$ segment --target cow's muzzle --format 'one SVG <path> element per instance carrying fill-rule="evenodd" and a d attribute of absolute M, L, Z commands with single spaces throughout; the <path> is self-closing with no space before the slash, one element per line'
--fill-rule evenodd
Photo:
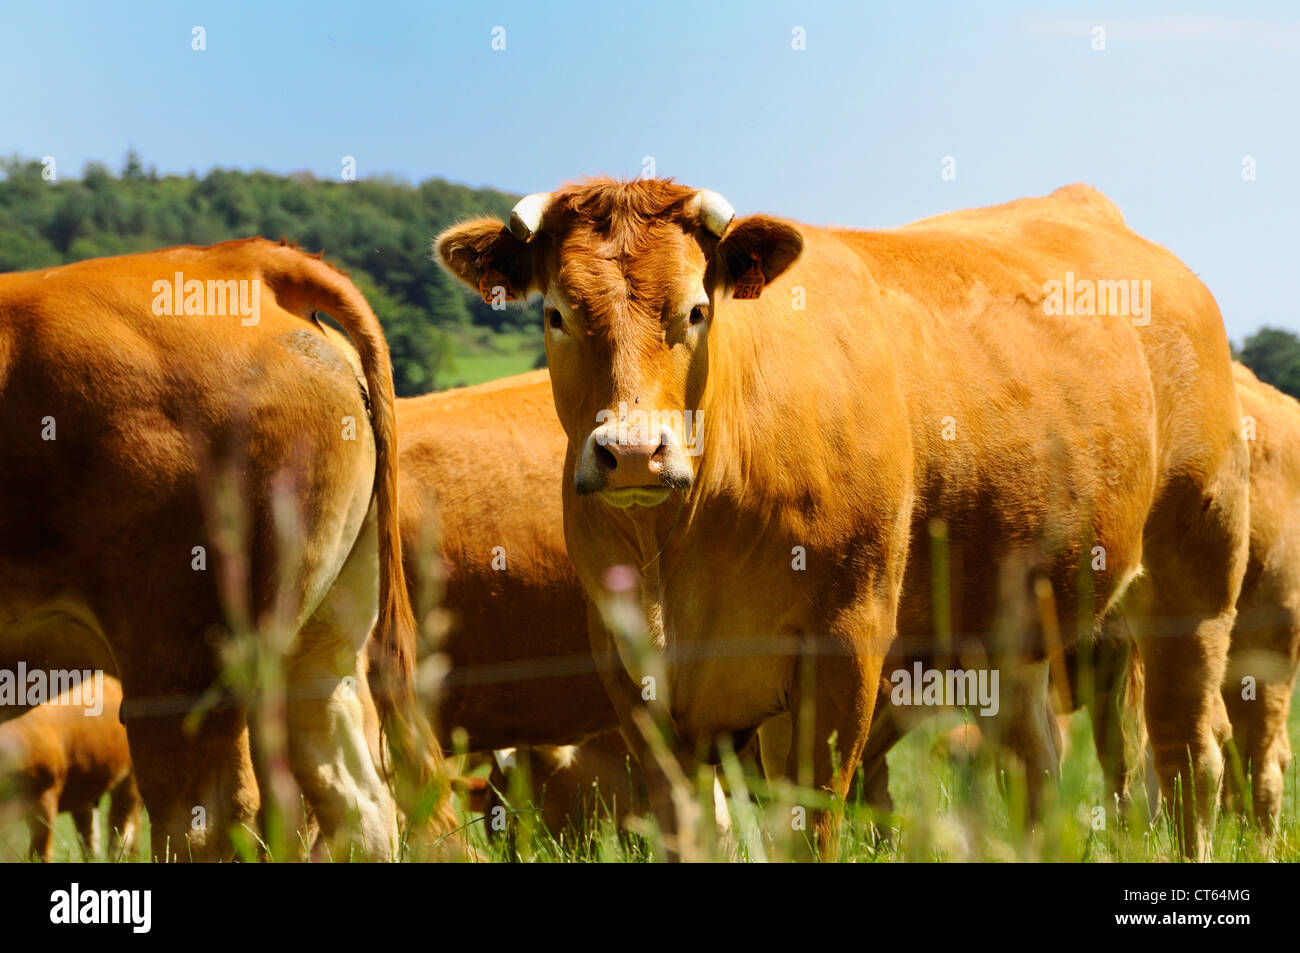
<path fill-rule="evenodd" d="M 690 488 L 693 480 L 692 469 L 679 441 L 669 427 L 652 430 L 622 430 L 612 422 L 597 428 L 588 436 L 580 456 L 575 481 L 576 491 L 581 495 L 599 493 L 604 501 L 618 507 L 658 505 L 666 500 L 673 490 Z"/>

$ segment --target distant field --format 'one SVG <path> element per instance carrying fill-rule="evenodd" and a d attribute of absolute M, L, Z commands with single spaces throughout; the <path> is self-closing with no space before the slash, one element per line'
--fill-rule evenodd
<path fill-rule="evenodd" d="M 491 335 L 473 334 L 455 336 L 449 368 L 439 377 L 446 387 L 467 386 L 528 371 L 536 367 L 543 352 L 543 342 L 539 332 L 505 332 Z"/>

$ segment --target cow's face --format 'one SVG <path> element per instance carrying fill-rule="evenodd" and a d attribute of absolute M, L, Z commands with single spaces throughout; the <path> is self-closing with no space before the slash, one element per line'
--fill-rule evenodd
<path fill-rule="evenodd" d="M 577 458 L 574 489 L 580 494 L 596 494 L 613 507 L 655 506 L 692 484 L 710 426 L 701 409 L 709 365 L 708 338 L 718 307 L 732 297 L 758 296 L 751 280 L 770 282 L 798 258 L 803 241 L 792 225 L 760 215 L 732 223 L 733 210 L 720 195 L 652 179 L 628 183 L 597 181 L 523 199 L 516 207 L 508 230 L 495 220 L 479 220 L 455 227 L 436 239 L 437 254 L 452 273 L 481 290 L 489 300 L 539 293 L 543 299 L 547 354 L 557 411 Z"/>

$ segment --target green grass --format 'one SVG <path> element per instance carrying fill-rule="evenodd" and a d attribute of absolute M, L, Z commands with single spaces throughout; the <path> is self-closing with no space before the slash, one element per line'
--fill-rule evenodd
<path fill-rule="evenodd" d="M 1030 829 L 1020 819 L 1018 805 L 1023 805 L 1023 780 L 998 773 L 986 757 L 963 763 L 939 752 L 941 735 L 961 721 L 961 715 L 940 715 L 912 731 L 888 756 L 896 814 L 881 818 L 857 798 L 845 803 L 839 860 L 849 862 L 945 861 L 1166 862 L 1179 860 L 1169 816 L 1162 812 L 1150 826 L 1137 817 L 1118 825 L 1109 812 L 1104 830 L 1093 830 L 1093 809 L 1103 803 L 1103 773 L 1094 755 L 1087 714 L 1079 712 L 1070 719 L 1068 749 L 1058 788 L 1049 799 L 1041 822 Z M 512 814 L 508 837 L 487 837 L 482 816 L 465 816 L 481 859 L 497 862 L 637 862 L 656 859 L 655 840 L 619 831 L 606 819 L 584 833 L 545 831 L 527 804 Z M 739 822 L 701 853 L 704 859 L 723 861 L 764 859 L 781 861 L 801 854 L 798 836 L 788 832 L 790 809 L 797 792 L 771 790 L 760 780 L 748 778 L 755 800 L 731 805 L 732 818 L 753 814 L 751 823 Z M 1272 843 L 1264 843 L 1250 823 L 1234 814 L 1220 814 L 1212 834 L 1211 859 L 1218 862 L 1300 861 L 1300 804 L 1297 797 L 1297 764 L 1288 769 L 1282 819 Z M 1293 708 L 1289 725 L 1294 745 L 1300 740 L 1300 708 Z"/>
<path fill-rule="evenodd" d="M 467 386 L 525 372 L 536 367 L 543 350 L 543 340 L 538 332 L 506 332 L 490 334 L 472 332 L 453 336 L 453 348 L 448 369 L 440 377 L 439 383 L 447 387 Z"/>
<path fill-rule="evenodd" d="M 910 732 L 889 755 L 895 815 L 877 818 L 866 804 L 852 797 L 845 805 L 839 859 L 846 862 L 937 861 L 1039 861 L 1160 862 L 1179 859 L 1167 814 L 1150 824 L 1116 825 L 1108 814 L 1106 830 L 1094 831 L 1092 809 L 1103 802 L 1102 772 L 1093 752 L 1087 714 L 1079 713 L 1070 720 L 1070 742 L 1057 791 L 1050 797 L 1042 821 L 1031 830 L 1018 820 L 1023 788 L 1018 778 L 998 774 L 986 758 L 963 763 L 940 753 L 937 741 L 962 718 L 954 714 L 940 715 Z M 647 862 L 664 856 L 652 828 L 644 835 L 618 829 L 608 818 L 591 819 L 582 833 L 546 831 L 525 796 L 508 816 L 507 834 L 488 837 L 484 816 L 462 810 L 462 822 L 477 859 L 484 862 Z M 701 857 L 713 860 L 783 860 L 800 855 L 800 835 L 788 831 L 791 806 L 798 792 L 768 785 L 751 776 L 744 781 L 755 799 L 731 797 L 732 830 L 703 845 Z M 1235 815 L 1220 815 L 1213 833 L 1211 859 L 1223 862 L 1300 861 L 1300 795 L 1296 763 L 1288 769 L 1281 826 L 1271 843 L 1265 843 L 1248 823 Z M 78 862 L 86 859 L 69 815 L 57 819 L 55 860 Z M 18 823 L 0 828 L 0 860 L 23 859 L 27 844 L 26 826 Z M 127 858 L 108 858 L 103 850 L 93 861 L 146 861 L 149 826 L 145 818 L 138 852 Z M 1300 748 L 1300 707 L 1293 707 L 1289 724 L 1293 747 Z M 100 806 L 101 822 L 106 824 L 107 799 Z"/>
<path fill-rule="evenodd" d="M 117 852 L 111 854 L 111 838 L 107 836 L 108 826 L 109 796 L 105 794 L 98 807 L 101 846 L 98 855 L 89 856 L 78 834 L 70 814 L 61 812 L 56 819 L 53 862 L 147 862 L 149 858 L 149 823 L 146 811 L 141 813 L 140 829 L 134 851 L 127 855 Z M 0 861 L 9 862 L 26 858 L 29 844 L 27 823 L 19 822 L 0 826 Z"/>

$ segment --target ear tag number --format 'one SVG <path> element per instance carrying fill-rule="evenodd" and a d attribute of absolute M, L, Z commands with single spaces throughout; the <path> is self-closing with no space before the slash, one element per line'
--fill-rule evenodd
<path fill-rule="evenodd" d="M 516 297 L 507 279 L 497 268 L 488 265 L 479 281 L 478 288 L 485 303 L 492 304 L 496 299 L 495 289 L 504 288 L 506 301 L 515 301 Z"/>
<path fill-rule="evenodd" d="M 732 297 L 738 300 L 749 300 L 758 299 L 765 285 L 765 279 L 760 267 L 757 255 L 753 255 L 754 261 L 750 268 L 737 280 Z"/>

